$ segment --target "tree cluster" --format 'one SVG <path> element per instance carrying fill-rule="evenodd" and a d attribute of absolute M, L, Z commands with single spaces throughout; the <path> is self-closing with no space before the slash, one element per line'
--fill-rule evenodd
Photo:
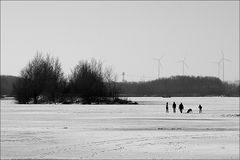
<path fill-rule="evenodd" d="M 69 86 L 70 94 L 75 97 L 80 97 L 83 99 L 83 103 L 87 103 L 88 104 L 92 102 L 95 102 L 100 103 L 100 101 L 104 99 L 105 101 L 107 100 L 103 98 L 105 97 L 109 97 L 116 98 L 118 95 L 118 90 L 116 86 L 111 68 L 108 68 L 103 71 L 103 66 L 101 62 L 94 59 L 93 58 L 90 62 L 86 61 L 80 61 L 74 68 L 70 77 L 69 82 Z"/>
<path fill-rule="evenodd" d="M 120 95 L 125 96 L 161 96 L 165 97 L 172 96 L 239 96 L 239 85 L 226 83 L 221 81 L 219 78 L 213 77 L 207 77 L 181 76 L 173 76 L 169 78 L 164 78 L 146 82 L 126 82 L 118 83 L 118 85 L 120 89 Z"/>
<path fill-rule="evenodd" d="M 110 68 L 105 70 L 107 71 L 103 71 L 102 63 L 92 59 L 91 62 L 85 61 L 80 61 L 74 68 L 69 78 L 65 78 L 58 58 L 51 57 L 50 55 L 44 56 L 42 54 L 38 53 L 27 65 L 21 72 L 19 80 L 15 83 L 14 88 L 15 97 L 18 102 L 22 104 L 31 103 L 37 104 L 38 103 L 73 103 L 80 100 L 87 104 L 97 101 L 99 101 L 105 97 L 117 97 L 118 93 L 115 81 L 113 79 L 113 74 Z"/>
<path fill-rule="evenodd" d="M 65 82 L 63 71 L 62 73 L 61 65 L 58 59 L 58 58 L 51 57 L 50 55 L 45 56 L 45 58 L 42 54 L 38 53 L 37 53 L 33 60 L 29 62 L 25 68 L 21 71 L 19 80 L 15 83 L 14 87 L 14 91 L 16 98 L 16 100 L 20 103 L 29 103 L 32 99 L 35 104 L 36 104 L 40 98 L 41 96 L 41 100 L 48 101 L 55 103 L 56 101 L 61 95 L 65 85 L 66 80 Z"/>

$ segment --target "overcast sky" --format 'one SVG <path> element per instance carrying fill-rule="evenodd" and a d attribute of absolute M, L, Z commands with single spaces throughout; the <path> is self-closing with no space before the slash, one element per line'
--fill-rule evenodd
<path fill-rule="evenodd" d="M 122 80 L 121 73 L 123 72 L 127 73 L 125 79 L 129 81 L 146 80 L 157 78 L 157 62 L 152 58 L 160 58 L 163 54 L 162 63 L 162 67 L 160 71 L 160 77 L 168 77 L 174 75 L 182 75 L 182 70 L 181 63 L 175 63 L 185 57 L 188 67 L 185 68 L 185 75 L 218 76 L 218 65 L 212 62 L 221 60 L 221 49 L 224 54 L 232 62 L 225 62 L 225 80 L 229 80 L 233 81 L 239 79 L 239 2 L 235 1 L 228 2 L 218 1 L 208 1 L 200 2 L 196 1 L 188 2 L 174 1 L 168 2 L 158 1 L 147 2 L 141 1 L 123 2 L 87 2 L 75 1 L 69 2 L 65 1 L 13 2 L 1 1 L 1 74 L 15 75 L 19 75 L 20 71 L 33 57 L 37 51 L 48 53 L 59 58 L 65 73 L 69 74 L 71 70 L 81 59 L 85 59 L 89 60 L 93 57 L 103 61 L 106 66 L 111 66 L 118 75 L 119 80 Z"/>

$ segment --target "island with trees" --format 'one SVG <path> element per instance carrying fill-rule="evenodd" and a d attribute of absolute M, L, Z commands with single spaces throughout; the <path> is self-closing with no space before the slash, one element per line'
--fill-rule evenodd
<path fill-rule="evenodd" d="M 21 71 L 20 76 L 16 81 L 13 86 L 13 92 L 16 99 L 18 103 L 22 104 L 35 103 L 33 104 L 46 103 L 55 103 L 70 104 L 74 103 L 89 104 L 137 104 L 137 102 L 133 102 L 126 99 L 122 99 L 118 97 L 119 93 L 119 90 L 114 79 L 114 75 L 111 68 L 104 68 L 101 62 L 94 59 L 93 58 L 90 62 L 82 60 L 75 66 L 71 73 L 68 77 L 64 76 L 59 59 L 52 57 L 49 55 L 44 56 L 43 54 L 37 53 L 33 60 L 28 63 Z"/>

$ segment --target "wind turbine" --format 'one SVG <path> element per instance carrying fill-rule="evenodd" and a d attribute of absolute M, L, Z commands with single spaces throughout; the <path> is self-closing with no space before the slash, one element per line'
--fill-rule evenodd
<path fill-rule="evenodd" d="M 162 67 L 161 61 L 164 56 L 164 55 L 160 57 L 162 58 L 153 58 L 154 61 L 155 59 L 158 63 L 158 80 L 160 77 L 160 67 Z"/>
<path fill-rule="evenodd" d="M 220 63 L 222 63 L 222 68 L 223 66 L 222 70 L 223 69 L 222 79 L 224 82 L 224 66 L 225 68 L 224 62 L 226 61 L 231 62 L 231 60 L 225 58 L 224 55 L 223 51 L 221 49 L 222 56 L 222 60 L 221 58 Z"/>
<path fill-rule="evenodd" d="M 178 63 L 182 63 L 182 68 L 183 74 L 184 76 L 184 71 L 185 67 L 184 69 L 185 65 L 187 68 L 188 66 L 185 61 L 186 61 L 186 57 L 183 58 L 185 59 L 178 61 L 176 62 Z"/>

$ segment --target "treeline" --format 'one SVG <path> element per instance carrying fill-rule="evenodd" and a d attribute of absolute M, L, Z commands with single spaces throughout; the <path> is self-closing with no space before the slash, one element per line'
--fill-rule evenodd
<path fill-rule="evenodd" d="M 80 61 L 74 68 L 71 73 L 68 77 L 64 76 L 59 59 L 52 57 L 49 55 L 44 56 L 38 53 L 25 67 L 21 70 L 20 77 L 13 86 L 13 92 L 17 101 L 21 104 L 34 103 L 34 104 L 41 103 L 62 103 L 66 104 L 73 103 L 83 103 L 87 104 L 96 103 L 127 103 L 128 101 L 118 99 L 118 89 L 111 68 L 104 68 L 101 62 L 94 59 L 93 58 L 90 62 L 86 61 Z"/>
<path fill-rule="evenodd" d="M 50 55 L 43 56 L 43 55 L 39 53 L 20 71 L 20 77 L 8 76 L 1 76 L 1 98 L 3 95 L 14 96 L 17 101 L 24 104 L 29 103 L 83 103 L 88 104 L 92 103 L 125 104 L 133 104 L 130 101 L 122 100 L 117 97 L 121 96 L 125 97 L 132 96 L 160 96 L 164 97 L 181 96 L 239 96 L 240 88 L 239 83 L 232 83 L 222 82 L 219 78 L 213 77 L 175 76 L 144 82 L 116 82 L 116 77 L 111 68 L 104 68 L 101 62 L 94 59 L 90 61 L 80 61 L 73 69 L 70 75 L 65 76 L 63 72 L 58 58 L 51 57 Z"/>
<path fill-rule="evenodd" d="M 240 89 L 238 84 L 223 82 L 218 78 L 214 77 L 203 77 L 197 76 L 199 77 L 189 76 L 173 76 L 169 78 L 164 78 L 151 81 L 143 82 L 124 82 L 118 83 L 118 87 L 120 88 L 120 95 L 123 96 L 160 96 L 164 97 L 179 96 L 239 96 Z"/>
<path fill-rule="evenodd" d="M 16 83 L 17 79 L 18 81 L 18 77 L 14 76 L 6 75 L 1 75 L 0 78 L 1 76 L 0 88 L 0 92 L 1 98 L 3 95 L 12 96 L 14 95 L 13 90 L 13 84 Z"/>

